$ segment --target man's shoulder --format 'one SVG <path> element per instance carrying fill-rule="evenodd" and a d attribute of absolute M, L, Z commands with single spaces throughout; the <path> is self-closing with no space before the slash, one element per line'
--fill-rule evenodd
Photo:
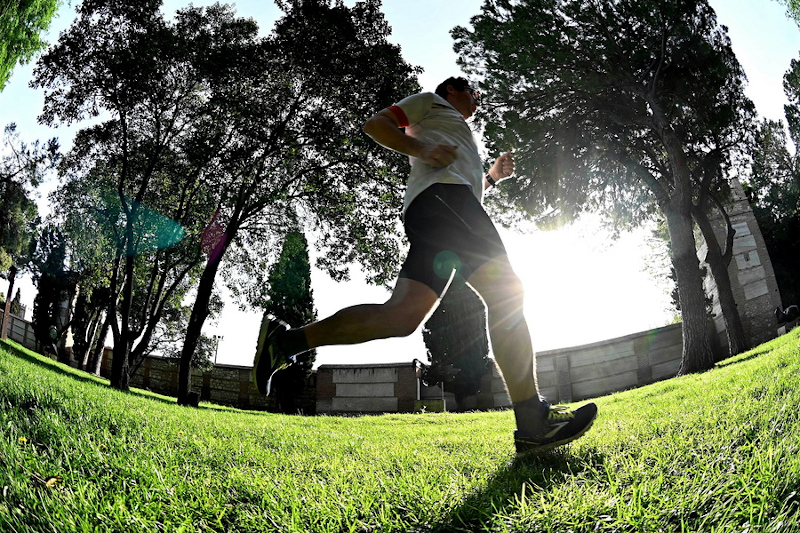
<path fill-rule="evenodd" d="M 405 105 L 425 105 L 430 102 L 434 101 L 435 98 L 441 98 L 433 93 L 427 92 L 422 92 L 411 95 L 404 98 L 397 104 L 402 107 Z"/>
<path fill-rule="evenodd" d="M 396 104 L 408 114 L 416 116 L 424 115 L 431 112 L 444 111 L 456 111 L 443 97 L 431 92 L 422 92 L 407 97 Z"/>

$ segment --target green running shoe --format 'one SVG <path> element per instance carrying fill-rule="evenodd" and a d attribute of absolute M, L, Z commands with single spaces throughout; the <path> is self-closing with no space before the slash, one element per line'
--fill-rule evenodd
<path fill-rule="evenodd" d="M 597 414 L 597 406 L 592 401 L 573 411 L 566 406 L 560 405 L 552 406 L 544 402 L 545 406 L 548 410 L 546 426 L 542 434 L 534 435 L 525 434 L 519 430 L 515 431 L 514 436 L 516 451 L 518 456 L 530 453 L 540 453 L 568 443 L 580 437 L 590 429 Z"/>
<path fill-rule="evenodd" d="M 270 315 L 265 314 L 260 329 L 252 373 L 252 381 L 260 393 L 264 395 L 269 395 L 271 387 L 271 380 L 275 373 L 289 366 L 290 361 L 277 346 L 277 337 L 290 328 L 286 323 Z"/>

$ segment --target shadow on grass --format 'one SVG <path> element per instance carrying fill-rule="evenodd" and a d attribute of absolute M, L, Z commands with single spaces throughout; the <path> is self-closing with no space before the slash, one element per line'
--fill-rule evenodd
<path fill-rule="evenodd" d="M 795 329 L 753 348 L 748 351 L 741 354 L 724 358 L 716 363 L 716 367 L 723 367 L 744 362 L 749 361 L 776 350 L 776 341 L 778 342 L 783 337 L 794 335 L 799 337 L 800 329 L 795 328 Z"/>
<path fill-rule="evenodd" d="M 461 532 L 492 531 L 502 529 L 503 518 L 514 514 L 514 510 L 519 508 L 523 499 L 534 502 L 538 500 L 539 493 L 548 492 L 586 470 L 602 470 L 603 456 L 597 450 L 583 450 L 587 453 L 576 455 L 568 447 L 558 449 L 540 456 L 532 455 L 514 459 L 511 463 L 496 472 L 486 486 L 467 497 L 453 508 L 438 524 L 433 525 L 430 531 L 437 532 Z"/>
<path fill-rule="evenodd" d="M 715 367 L 724 367 L 749 361 L 770 352 L 775 348 L 772 347 L 759 347 L 752 350 L 743 355 L 731 356 L 716 363 Z"/>
<path fill-rule="evenodd" d="M 0 342 L 0 348 L 7 350 L 10 354 L 49 371 L 81 382 L 107 388 L 111 388 L 108 380 L 52 360 L 41 355 L 28 353 L 26 349 L 12 342 Z M 126 391 L 114 389 L 118 392 L 162 403 L 168 405 L 177 405 L 177 399 L 165 397 L 137 389 L 130 389 Z M 230 412 L 232 410 L 221 407 L 203 405 L 196 409 L 204 410 Z M 250 411 L 238 410 L 242 413 L 249 413 Z M 260 411 L 253 411 L 257 415 Z"/>
<path fill-rule="evenodd" d="M 15 356 L 28 362 L 55 373 L 72 378 L 85 383 L 89 383 L 97 385 L 104 385 L 103 378 L 75 369 L 54 361 L 42 355 L 32 355 L 25 349 L 9 342 L 2 342 L 0 347 L 6 350 Z"/>

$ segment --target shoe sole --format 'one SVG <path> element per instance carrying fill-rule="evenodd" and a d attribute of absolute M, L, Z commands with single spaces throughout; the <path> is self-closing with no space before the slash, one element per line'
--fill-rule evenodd
<path fill-rule="evenodd" d="M 539 446 L 516 452 L 516 457 L 521 458 L 530 455 L 536 455 L 547 452 L 557 447 L 565 445 L 583 436 L 593 425 L 595 418 L 593 418 L 580 432 L 573 435 L 568 438 Z M 531 443 L 524 441 L 514 441 L 527 445 Z"/>

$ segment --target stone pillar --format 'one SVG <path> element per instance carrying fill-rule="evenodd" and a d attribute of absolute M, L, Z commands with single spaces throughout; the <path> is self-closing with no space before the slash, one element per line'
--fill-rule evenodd
<path fill-rule="evenodd" d="M 740 183 L 734 179 L 731 183 L 732 194 L 726 208 L 735 232 L 733 243 L 733 258 L 728 268 L 731 284 L 746 336 L 752 347 L 774 338 L 777 334 L 777 326 L 774 315 L 774 309 L 782 304 L 775 276 L 762 234 Z M 714 299 L 713 317 L 722 347 L 727 351 L 727 340 L 724 328 L 724 321 L 718 301 L 715 284 L 709 275 L 706 284 L 706 290 Z M 726 232 L 724 220 L 718 216 L 712 219 L 718 239 L 724 243 Z M 702 247 L 699 253 L 702 259 L 705 253 Z"/>
<path fill-rule="evenodd" d="M 318 413 L 329 413 L 332 409 L 332 402 L 336 392 L 336 388 L 333 382 L 333 367 L 326 365 L 321 365 L 317 371 L 317 386 L 316 409 Z"/>
<path fill-rule="evenodd" d="M 419 370 L 416 364 L 412 362 L 404 366 L 397 367 L 397 380 L 394 385 L 394 389 L 397 400 L 397 412 L 414 412 L 415 402 L 418 398 L 419 394 Z"/>

